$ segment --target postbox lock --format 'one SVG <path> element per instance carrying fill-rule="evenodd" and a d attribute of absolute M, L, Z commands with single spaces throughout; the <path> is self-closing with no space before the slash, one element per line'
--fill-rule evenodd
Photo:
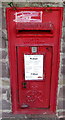
<path fill-rule="evenodd" d="M 48 48 L 48 47 L 45 48 L 49 51 L 51 51 L 51 47 Z"/>
<path fill-rule="evenodd" d="M 22 83 L 23 87 L 23 88 L 27 88 L 27 83 L 25 82 Z"/>
<path fill-rule="evenodd" d="M 48 46 L 46 49 L 49 50 Z"/>

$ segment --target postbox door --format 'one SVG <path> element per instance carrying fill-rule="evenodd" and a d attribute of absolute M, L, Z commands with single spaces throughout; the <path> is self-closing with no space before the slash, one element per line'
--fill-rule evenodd
<path fill-rule="evenodd" d="M 51 72 L 52 56 L 52 47 L 48 46 L 48 47 L 46 46 L 42 47 L 44 46 L 39 46 L 33 47 L 29 46 L 25 47 L 27 46 L 20 46 L 18 47 L 17 48 L 17 54 L 18 74 L 18 78 L 19 94 L 19 104 L 22 110 L 22 108 L 49 108 L 50 106 L 50 94 L 51 78 Z"/>

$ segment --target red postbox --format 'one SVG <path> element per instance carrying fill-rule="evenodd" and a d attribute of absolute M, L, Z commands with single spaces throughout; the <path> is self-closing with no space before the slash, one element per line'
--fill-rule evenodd
<path fill-rule="evenodd" d="M 62 14 L 63 8 L 61 7 L 48 7 L 50 8 L 43 7 L 45 8 L 39 7 L 28 7 L 24 8 L 16 8 L 16 10 L 13 10 L 13 8 L 7 8 L 6 11 L 6 18 L 8 35 L 9 49 L 10 70 L 11 86 L 12 106 L 13 113 L 37 114 L 48 113 L 54 113 L 56 108 L 56 97 L 57 93 L 58 77 L 59 64 L 60 52 L 60 40 L 61 36 L 62 20 Z"/>

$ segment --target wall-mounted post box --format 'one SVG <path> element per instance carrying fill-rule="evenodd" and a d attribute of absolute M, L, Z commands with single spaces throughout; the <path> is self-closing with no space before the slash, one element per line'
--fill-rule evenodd
<path fill-rule="evenodd" d="M 10 68 L 11 88 L 12 103 L 12 107 L 13 113 L 37 114 L 48 113 L 55 112 L 56 106 L 56 98 L 57 92 L 58 76 L 60 52 L 60 40 L 61 36 L 62 20 L 62 14 L 63 8 L 59 7 L 52 7 L 48 8 L 44 7 L 45 8 L 39 7 L 40 8 L 36 7 L 28 7 L 26 8 L 18 8 L 15 10 L 14 10 L 11 8 L 7 8 L 6 11 L 7 30 L 8 32 L 9 52 Z"/>

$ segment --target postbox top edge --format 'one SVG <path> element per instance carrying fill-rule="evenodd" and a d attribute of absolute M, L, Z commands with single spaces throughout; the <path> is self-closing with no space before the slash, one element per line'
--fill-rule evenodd
<path fill-rule="evenodd" d="M 46 8 L 46 9 L 59 10 L 63 9 L 63 7 L 17 7 L 16 6 L 16 10 L 44 10 Z M 6 10 L 13 10 L 12 7 L 7 7 Z"/>

